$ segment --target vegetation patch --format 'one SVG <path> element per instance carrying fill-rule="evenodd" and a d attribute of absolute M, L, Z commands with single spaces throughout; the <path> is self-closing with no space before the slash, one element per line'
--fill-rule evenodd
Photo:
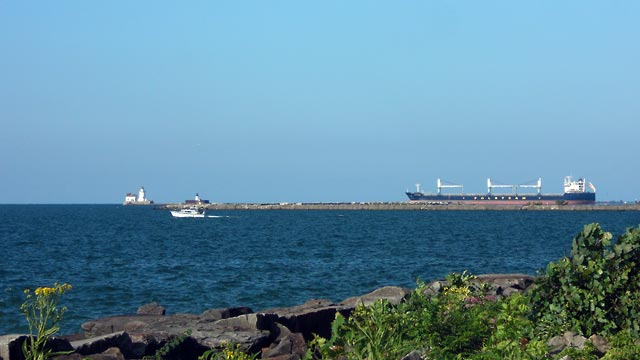
<path fill-rule="evenodd" d="M 416 351 L 425 359 L 533 359 L 554 358 L 589 359 L 632 359 L 640 357 L 640 227 L 628 230 L 614 241 L 611 234 L 602 230 L 598 224 L 589 224 L 573 240 L 570 256 L 549 264 L 545 273 L 541 274 L 531 291 L 498 299 L 487 294 L 487 288 L 476 283 L 473 276 L 465 272 L 446 276 L 447 285 L 434 295 L 429 295 L 425 284 L 420 282 L 404 302 L 394 306 L 383 300 L 367 307 L 359 305 L 348 319 L 338 313 L 332 325 L 332 337 L 327 339 L 316 336 L 309 344 L 306 359 L 400 359 L 411 351 Z M 587 339 L 579 346 L 568 341 L 557 353 L 551 353 L 552 340 L 570 331 L 588 337 L 601 334 L 609 341 L 604 352 Z"/>

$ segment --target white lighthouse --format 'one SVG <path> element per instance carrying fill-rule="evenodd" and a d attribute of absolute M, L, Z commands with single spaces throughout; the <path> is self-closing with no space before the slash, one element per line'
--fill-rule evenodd
<path fill-rule="evenodd" d="M 143 186 L 141 186 L 138 192 L 137 197 L 135 193 L 127 193 L 125 196 L 124 205 L 148 205 L 153 203 L 153 201 L 147 199 L 146 196 L 145 190 Z"/>
<path fill-rule="evenodd" d="M 142 185 L 141 188 L 139 190 L 138 195 L 137 202 L 142 202 L 146 201 L 145 192 L 144 188 Z"/>

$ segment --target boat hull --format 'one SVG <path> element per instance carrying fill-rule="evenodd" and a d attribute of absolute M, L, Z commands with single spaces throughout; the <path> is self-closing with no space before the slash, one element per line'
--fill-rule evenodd
<path fill-rule="evenodd" d="M 174 217 L 181 218 L 204 218 L 206 214 L 202 213 L 198 214 L 186 213 L 178 211 L 171 211 L 171 215 Z"/>
<path fill-rule="evenodd" d="M 535 204 L 550 205 L 563 204 L 574 205 L 595 204 L 595 193 L 591 193 L 587 192 L 583 193 L 545 194 L 459 194 L 451 195 L 425 194 L 418 192 L 407 192 L 406 194 L 410 201 L 421 202 L 429 202 L 447 204 L 452 203 L 486 205 L 520 205 Z"/>

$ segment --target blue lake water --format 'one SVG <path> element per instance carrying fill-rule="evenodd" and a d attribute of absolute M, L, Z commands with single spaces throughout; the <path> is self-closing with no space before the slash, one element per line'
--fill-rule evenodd
<path fill-rule="evenodd" d="M 338 301 L 388 285 L 415 287 L 416 279 L 433 280 L 453 271 L 469 270 L 473 273 L 534 273 L 569 252 L 572 237 L 587 223 L 598 222 L 607 230 L 619 235 L 625 228 L 640 225 L 640 212 L 496 211 L 209 211 L 214 217 L 199 219 L 173 219 L 167 211 L 155 210 L 151 207 L 126 207 L 115 205 L 0 205 L 0 239 L 4 253 L 0 259 L 0 334 L 29 331 L 18 308 L 24 299 L 23 290 L 65 281 L 74 287 L 61 301 L 69 308 L 61 325 L 64 333 L 78 333 L 83 322 L 100 317 L 133 313 L 142 305 L 156 300 L 171 313 L 200 313 L 208 309 L 230 306 L 248 306 L 255 310 L 300 304 L 311 298 L 325 298 Z"/>

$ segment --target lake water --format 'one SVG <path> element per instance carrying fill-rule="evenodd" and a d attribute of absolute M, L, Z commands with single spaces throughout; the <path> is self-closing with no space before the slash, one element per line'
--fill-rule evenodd
<path fill-rule="evenodd" d="M 522 273 L 533 274 L 569 252 L 572 237 L 587 223 L 598 222 L 608 231 L 619 234 L 626 228 L 640 224 L 640 212 L 588 211 L 221 211 L 210 211 L 205 219 L 175 219 L 166 211 L 155 210 L 151 207 L 125 207 L 117 205 L 0 205 L 0 239 L 4 253 L 0 260 L 0 334 L 29 331 L 19 308 L 24 298 L 23 290 L 63 282 L 71 283 L 74 289 L 63 297 L 62 302 L 68 309 L 62 324 L 62 333 L 78 333 L 83 322 L 100 317 L 133 313 L 143 304 L 156 301 L 167 308 L 168 313 L 200 313 L 208 309 L 232 306 L 248 306 L 255 310 L 296 305 L 313 298 L 326 298 L 337 302 L 388 285 L 414 287 L 418 278 L 427 281 L 440 278 L 450 272 L 468 270 L 475 274 L 490 273 Z"/>

